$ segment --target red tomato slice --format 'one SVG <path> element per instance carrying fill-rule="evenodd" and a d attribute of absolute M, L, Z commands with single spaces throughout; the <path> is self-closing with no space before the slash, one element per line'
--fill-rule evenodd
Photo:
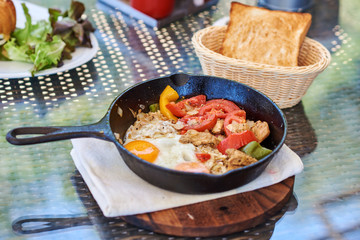
<path fill-rule="evenodd" d="M 185 99 L 177 103 L 173 102 L 171 102 L 165 106 L 172 112 L 173 116 L 174 115 L 178 117 L 184 117 L 187 113 L 187 109 L 186 105 L 190 106 L 192 108 L 200 107 L 206 103 L 206 96 L 204 95 L 198 95 L 187 99 Z"/>
<path fill-rule="evenodd" d="M 181 119 L 179 120 L 182 121 L 186 124 L 183 129 L 185 131 L 192 129 L 196 130 L 200 132 L 204 132 L 203 131 L 212 129 L 215 125 L 217 121 L 217 118 L 215 114 L 207 114 L 203 116 L 192 116 L 188 115 Z"/>
<path fill-rule="evenodd" d="M 169 111 L 174 115 L 177 117 L 182 117 L 186 115 L 186 113 L 182 108 L 181 109 L 179 105 L 174 102 L 171 102 L 166 105 L 166 106 Z"/>
<path fill-rule="evenodd" d="M 234 102 L 224 99 L 213 99 L 206 102 L 209 103 L 218 103 L 225 104 L 234 109 L 235 110 L 239 109 L 239 108 Z"/>
<path fill-rule="evenodd" d="M 223 154 L 225 154 L 226 150 L 231 148 L 236 149 L 238 149 L 242 147 L 250 142 L 254 141 L 258 141 L 253 132 L 248 130 L 245 131 L 240 133 L 233 133 L 223 140 L 218 144 L 217 149 Z"/>
<path fill-rule="evenodd" d="M 234 121 L 236 121 L 240 123 L 246 122 L 246 112 L 243 110 L 238 110 L 230 113 L 225 117 L 224 124 L 224 129 L 226 136 L 229 136 L 232 132 L 226 127 Z"/>
<path fill-rule="evenodd" d="M 207 153 L 195 153 L 196 156 L 199 161 L 204 162 L 205 162 L 211 158 L 211 155 Z"/>
<path fill-rule="evenodd" d="M 218 118 L 225 118 L 227 114 L 236 110 L 241 110 L 236 104 L 228 100 L 222 99 L 214 99 L 207 101 L 207 102 L 204 106 L 200 108 L 199 113 L 199 115 L 203 115 L 209 112 L 214 112 Z"/>
<path fill-rule="evenodd" d="M 187 99 L 185 99 L 179 102 L 180 103 L 188 104 L 189 105 L 195 107 L 200 107 L 206 103 L 206 96 L 204 95 L 198 95 Z"/>

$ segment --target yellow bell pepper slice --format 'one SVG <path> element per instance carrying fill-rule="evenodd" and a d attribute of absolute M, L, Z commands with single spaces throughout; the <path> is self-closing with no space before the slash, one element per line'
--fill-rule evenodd
<path fill-rule="evenodd" d="M 171 120 L 177 121 L 178 118 L 171 113 L 166 106 L 168 104 L 173 101 L 176 101 L 179 97 L 178 93 L 170 86 L 168 85 L 163 91 L 160 96 L 159 104 L 160 108 L 160 112 L 166 117 Z"/>

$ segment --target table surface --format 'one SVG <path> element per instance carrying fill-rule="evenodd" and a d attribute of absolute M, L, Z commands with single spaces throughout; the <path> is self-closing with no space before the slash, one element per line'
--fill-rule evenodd
<path fill-rule="evenodd" d="M 93 0 L 86 2 L 86 14 L 96 28 L 95 35 L 99 43 L 99 51 L 91 61 L 74 69 L 53 75 L 30 78 L 0 79 L 0 129 L 1 133 L 0 148 L 0 239 L 177 239 L 170 236 L 159 235 L 130 225 L 117 218 L 107 219 L 102 215 L 77 170 L 69 153 L 72 148 L 71 141 L 61 141 L 28 146 L 13 146 L 6 142 L 5 135 L 10 129 L 21 126 L 82 125 L 96 122 L 103 116 L 113 99 L 129 86 L 145 80 L 178 72 L 201 74 L 202 70 L 190 40 L 195 31 L 211 25 L 217 20 L 228 15 L 230 1 L 222 0 L 215 6 L 196 14 L 190 15 L 163 28 L 151 28 L 118 10 L 112 9 Z M 360 239 L 360 91 L 360 5 L 358 1 L 317 0 L 312 7 L 313 23 L 308 35 L 324 44 L 332 54 L 332 61 L 328 68 L 315 79 L 300 104 L 284 110 L 289 123 L 289 134 L 285 143 L 301 157 L 304 164 L 304 171 L 296 176 L 293 196 L 284 209 L 260 226 L 219 239 Z M 67 1 L 33 0 L 29 2 L 48 7 L 66 8 Z M 13 223 L 19 220 L 33 218 L 43 222 L 24 225 L 21 231 Z M 36 233 L 35 228 L 50 220 L 54 220 L 47 231 Z M 244 3 L 255 4 L 253 0 Z"/>

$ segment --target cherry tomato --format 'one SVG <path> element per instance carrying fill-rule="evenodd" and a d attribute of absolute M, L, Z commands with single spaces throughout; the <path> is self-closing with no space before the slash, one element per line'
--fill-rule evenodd
<path fill-rule="evenodd" d="M 212 129 L 215 125 L 217 121 L 217 118 L 215 114 L 205 114 L 207 115 L 199 116 L 193 116 L 187 115 L 179 120 L 183 121 L 185 124 L 185 125 L 183 129 L 186 133 L 187 130 L 193 129 L 198 131 L 201 132 Z"/>
<path fill-rule="evenodd" d="M 209 112 L 214 112 L 218 118 L 225 118 L 227 114 L 236 110 L 241 110 L 236 104 L 228 100 L 222 99 L 213 99 L 215 100 L 210 100 L 206 102 L 206 104 L 202 107 L 201 107 L 199 111 L 199 115 L 203 115 Z"/>
<path fill-rule="evenodd" d="M 171 113 L 177 117 L 184 117 L 187 113 L 189 108 L 190 109 L 200 107 L 206 103 L 206 96 L 204 95 L 198 95 L 187 99 L 185 99 L 177 103 L 173 102 L 171 102 L 165 106 L 170 110 Z"/>
<path fill-rule="evenodd" d="M 240 123 L 242 123 L 246 122 L 246 112 L 243 110 L 238 110 L 230 113 L 225 117 L 224 124 L 224 129 L 226 136 L 229 136 L 232 132 L 226 127 L 234 121 L 236 121 Z"/>
<path fill-rule="evenodd" d="M 248 130 L 247 130 L 240 133 L 233 133 L 223 140 L 218 144 L 217 149 L 223 154 L 225 154 L 226 150 L 231 148 L 236 149 L 238 149 L 253 141 L 257 141 L 257 140 L 253 132 Z"/>
<path fill-rule="evenodd" d="M 175 0 L 130 0 L 130 5 L 134 8 L 156 19 L 160 19 L 166 17 L 172 13 L 174 6 L 174 4 Z"/>
<path fill-rule="evenodd" d="M 208 153 L 195 153 L 196 156 L 199 161 L 204 162 L 205 162 L 211 158 L 211 155 Z"/>
<path fill-rule="evenodd" d="M 209 171 L 204 164 L 197 162 L 184 162 L 182 163 L 181 163 L 176 166 L 175 165 L 175 170 L 190 172 L 198 172 L 209 173 Z"/>

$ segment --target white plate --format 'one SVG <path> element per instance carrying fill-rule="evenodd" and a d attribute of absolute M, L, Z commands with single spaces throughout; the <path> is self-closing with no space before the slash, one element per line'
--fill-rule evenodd
<path fill-rule="evenodd" d="M 55 73 L 64 71 L 72 69 L 85 63 L 92 59 L 96 54 L 98 50 L 98 43 L 94 34 L 91 32 L 90 37 L 92 45 L 92 48 L 80 47 L 76 48 L 75 52 L 72 53 L 72 60 L 64 60 L 64 65 L 58 68 L 56 67 L 50 68 L 36 73 L 35 76 L 55 74 Z M 31 71 L 33 64 L 21 62 L 13 61 L 0 61 L 0 78 L 18 78 L 31 77 Z M 44 19 L 48 19 L 48 9 L 28 2 L 25 2 L 30 14 L 32 18 L 33 23 L 40 20 Z M 17 22 L 16 27 L 23 28 L 26 21 L 21 4 L 23 1 L 13 0 L 16 10 L 17 18 Z"/>
<path fill-rule="evenodd" d="M 223 26 L 228 24 L 229 20 L 229 16 L 224 16 L 226 17 L 223 17 L 219 19 L 212 24 L 214 26 Z"/>

